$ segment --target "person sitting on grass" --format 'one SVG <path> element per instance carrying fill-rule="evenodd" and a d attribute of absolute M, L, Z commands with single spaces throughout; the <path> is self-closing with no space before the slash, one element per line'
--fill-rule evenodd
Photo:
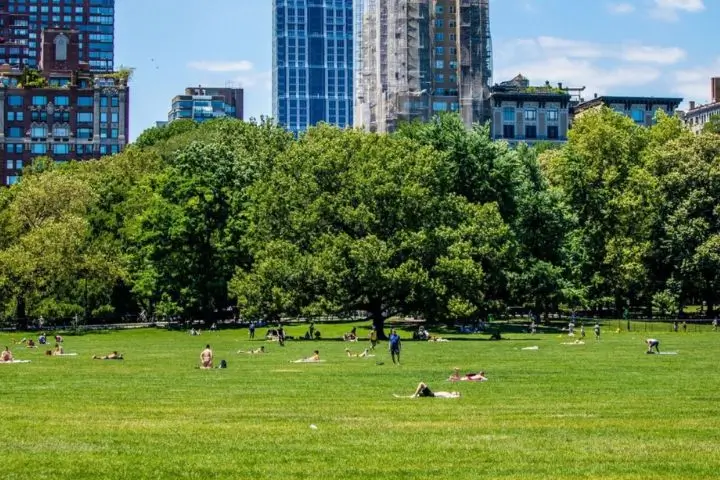
<path fill-rule="evenodd" d="M 64 354 L 64 348 L 58 343 L 57 342 L 53 350 L 53 355 L 60 355 Z"/>
<path fill-rule="evenodd" d="M 102 356 L 95 356 L 95 354 L 92 358 L 96 360 L 123 360 L 123 354 L 119 354 L 117 351 L 113 351 L 113 352 L 107 355 L 100 357 Z"/>
<path fill-rule="evenodd" d="M 41 333 L 41 334 L 38 339 L 38 343 L 42 345 L 44 345 L 47 343 L 47 339 L 45 333 Z"/>
<path fill-rule="evenodd" d="M 213 353 L 208 343 L 205 348 L 200 355 L 201 364 L 201 368 L 205 369 L 209 369 L 213 368 Z"/>
<path fill-rule="evenodd" d="M 37 348 L 37 346 L 34 341 L 35 340 L 29 339 L 26 346 L 28 347 L 26 348 Z"/>
<path fill-rule="evenodd" d="M 649 354 L 656 353 L 660 353 L 659 350 L 659 340 L 650 338 L 652 339 L 646 339 L 645 343 L 647 344 L 648 348 L 647 353 Z"/>
<path fill-rule="evenodd" d="M 247 350 L 238 350 L 237 352 L 238 354 L 242 353 L 251 354 L 262 354 L 267 353 L 265 350 L 265 346 L 261 346 L 258 348 Z"/>
<path fill-rule="evenodd" d="M 461 396 L 460 392 L 433 392 L 424 382 L 420 382 L 413 395 L 408 396 L 394 395 L 397 398 L 418 398 L 422 397 L 445 398 L 458 398 Z"/>
<path fill-rule="evenodd" d="M 313 355 L 309 357 L 293 361 L 290 362 L 294 363 L 311 363 L 320 362 L 319 350 L 314 350 Z"/>
<path fill-rule="evenodd" d="M 13 362 L 14 358 L 12 353 L 9 348 L 5 345 L 4 349 L 0 355 L 0 362 Z"/>
<path fill-rule="evenodd" d="M 489 380 L 485 376 L 485 372 L 481 371 L 478 373 L 470 373 L 463 375 L 459 375 L 459 368 L 456 367 L 451 375 L 447 380 L 452 382 L 459 381 L 470 381 L 481 382 Z"/>

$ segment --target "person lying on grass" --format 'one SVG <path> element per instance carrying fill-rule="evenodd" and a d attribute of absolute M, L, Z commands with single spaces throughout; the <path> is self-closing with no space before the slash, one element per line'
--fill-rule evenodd
<path fill-rule="evenodd" d="M 395 394 L 394 396 L 397 398 L 418 398 L 422 397 L 445 398 L 458 398 L 461 396 L 460 392 L 446 392 L 442 391 L 438 392 L 433 392 L 424 382 L 420 382 L 413 395 L 408 396 L 404 396 Z"/>
<path fill-rule="evenodd" d="M 265 349 L 265 346 L 261 346 L 258 348 L 252 349 L 245 351 L 247 350 L 238 350 L 237 352 L 238 354 L 242 353 L 251 354 L 262 354 L 267 353 Z"/>
<path fill-rule="evenodd" d="M 489 380 L 485 376 L 485 372 L 481 371 L 478 373 L 470 373 L 463 375 L 459 375 L 459 368 L 455 368 L 448 380 L 452 382 L 459 381 L 471 381 L 480 382 Z"/>
<path fill-rule="evenodd" d="M 376 355 L 370 355 L 368 347 L 361 352 L 362 353 L 357 353 L 353 352 L 349 349 L 345 349 L 346 352 L 348 357 L 355 358 L 375 357 L 374 356 Z"/>
<path fill-rule="evenodd" d="M 0 355 L 0 362 L 12 362 L 14 358 L 12 353 L 9 348 L 5 345 L 4 349 Z"/>
<path fill-rule="evenodd" d="M 305 358 L 293 361 L 290 362 L 292 363 L 309 363 L 320 362 L 321 360 L 320 361 L 319 351 L 315 349 L 312 356 Z"/>
<path fill-rule="evenodd" d="M 117 351 L 113 351 L 113 352 L 107 355 L 101 357 L 99 356 L 95 356 L 95 354 L 92 358 L 96 360 L 123 360 L 123 354 L 119 354 Z"/>

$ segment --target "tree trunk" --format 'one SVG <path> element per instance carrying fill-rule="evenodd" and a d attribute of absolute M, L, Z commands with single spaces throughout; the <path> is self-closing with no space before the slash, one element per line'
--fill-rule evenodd
<path fill-rule="evenodd" d="M 385 334 L 384 329 L 384 325 L 385 319 L 382 313 L 373 313 L 372 317 L 373 325 L 377 333 L 378 340 L 387 340 L 387 336 Z"/>

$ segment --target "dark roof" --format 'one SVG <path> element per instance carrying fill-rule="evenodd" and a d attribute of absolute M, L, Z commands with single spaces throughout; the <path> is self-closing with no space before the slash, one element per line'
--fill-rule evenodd
<path fill-rule="evenodd" d="M 683 100 L 682 98 L 668 97 L 652 97 L 630 96 L 600 96 L 581 103 L 575 106 L 575 110 L 580 110 L 580 111 L 603 104 L 605 105 L 621 103 L 626 104 L 667 104 L 674 105 L 676 109 Z"/>

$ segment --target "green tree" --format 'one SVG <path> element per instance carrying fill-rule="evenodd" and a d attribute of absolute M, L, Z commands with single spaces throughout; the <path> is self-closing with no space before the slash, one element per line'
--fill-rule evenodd
<path fill-rule="evenodd" d="M 720 114 L 713 114 L 703 126 L 702 132 L 708 134 L 713 134 L 720 135 Z"/>

